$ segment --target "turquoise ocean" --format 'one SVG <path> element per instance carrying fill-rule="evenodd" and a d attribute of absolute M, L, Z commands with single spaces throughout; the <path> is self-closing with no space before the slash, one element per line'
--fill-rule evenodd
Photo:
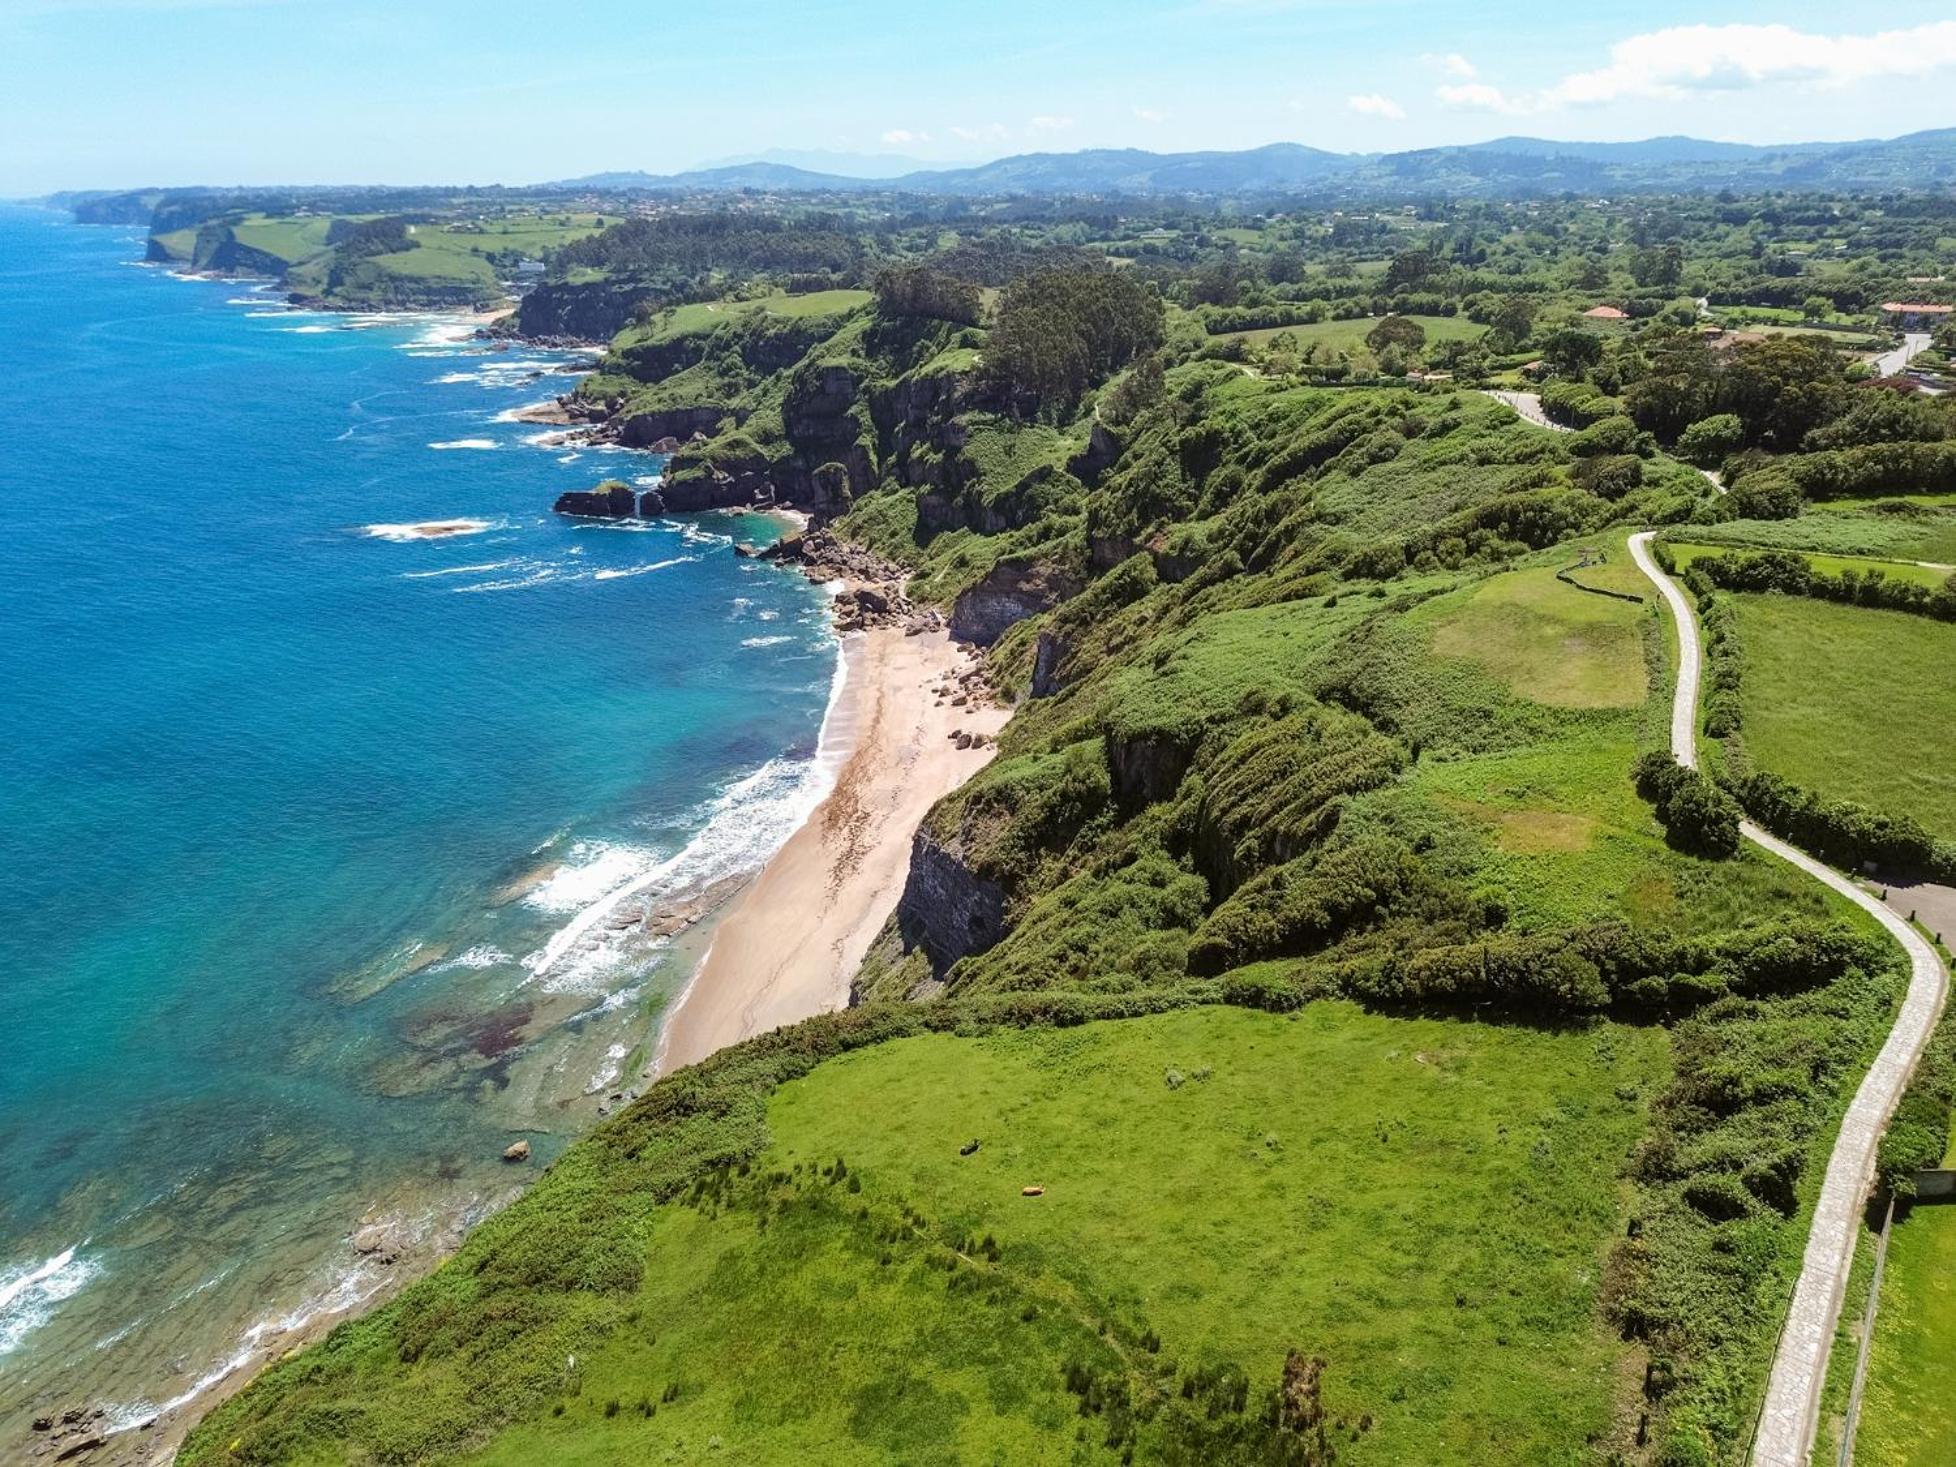
<path fill-rule="evenodd" d="M 511 411 L 568 389 L 566 356 L 478 339 L 456 318 L 302 315 L 247 282 L 184 279 L 141 265 L 141 231 L 77 226 L 55 212 L 0 206 L 0 1139 L 0 1459 L 38 1407 L 101 1404 L 124 1426 L 187 1410 L 309 1327 L 375 1295 L 566 1145 L 656 1053 L 658 1015 L 686 979 L 698 943 L 624 925 L 752 872 L 819 800 L 830 774 L 819 734 L 840 673 L 821 591 L 794 574 L 730 554 L 731 542 L 774 534 L 769 521 L 718 515 L 618 526 L 563 521 L 548 510 L 560 490 L 657 473 L 654 457 L 564 446 Z M 356 1253 L 350 1235 L 372 1223 L 388 1235 L 383 1255 Z M 468 533 L 423 540 L 409 526 L 466 519 Z M 536 1152 L 524 1170 L 500 1160 L 518 1137 Z"/>

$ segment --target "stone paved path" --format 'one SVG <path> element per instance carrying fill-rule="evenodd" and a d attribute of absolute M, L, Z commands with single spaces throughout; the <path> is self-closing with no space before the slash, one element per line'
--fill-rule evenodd
<path fill-rule="evenodd" d="M 1801 1270 L 1776 1353 L 1751 1458 L 1756 1467 L 1808 1467 L 1817 1431 L 1821 1391 L 1854 1251 L 1860 1215 L 1872 1184 L 1878 1144 L 1940 1014 L 1948 990 L 1949 974 L 1933 948 L 1904 921 L 1848 878 L 1746 820 L 1740 828 L 1746 838 L 1826 884 L 1873 915 L 1909 953 L 1912 971 L 1908 990 L 1894 1025 L 1847 1110 L 1821 1186 Z M 1696 768 L 1695 725 L 1702 657 L 1695 617 L 1681 589 L 1659 569 L 1649 552 L 1652 531 L 1630 537 L 1633 558 L 1667 601 L 1678 630 L 1680 655 L 1672 724 L 1672 749 L 1681 763 Z"/>

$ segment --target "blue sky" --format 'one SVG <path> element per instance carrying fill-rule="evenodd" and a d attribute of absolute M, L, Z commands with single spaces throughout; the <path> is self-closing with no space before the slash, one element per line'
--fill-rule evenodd
<path fill-rule="evenodd" d="M 1682 132 L 1751 142 L 1867 137 L 1956 124 L 1956 21 L 1942 4 L 1888 8 L 1876 23 L 1864 7 L 1829 4 L 1618 3 L 1477 5 L 1454 0 L 850 0 L 847 4 L 469 0 L 0 0 L 0 194 L 147 184 L 315 182 L 526 182 L 618 167 L 660 171 L 767 149 L 825 149 L 961 160 L 1076 147 L 1233 148 L 1286 139 L 1339 150 L 1390 150 L 1518 133 L 1606 140 Z"/>

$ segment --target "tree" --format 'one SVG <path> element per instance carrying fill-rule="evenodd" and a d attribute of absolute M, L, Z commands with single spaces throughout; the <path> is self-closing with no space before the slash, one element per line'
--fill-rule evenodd
<path fill-rule="evenodd" d="M 1679 455 L 1695 465 L 1707 468 L 1715 467 L 1742 445 L 1744 434 L 1743 424 L 1736 414 L 1724 413 L 1700 419 L 1689 424 L 1678 437 L 1677 446 Z"/>
<path fill-rule="evenodd" d="M 1631 276 L 1639 287 L 1666 289 L 1676 286 L 1682 278 L 1683 254 L 1679 246 L 1674 243 L 1659 247 L 1636 250 L 1631 259 Z"/>
<path fill-rule="evenodd" d="M 1567 375 L 1578 375 L 1584 369 L 1595 365 L 1602 357 L 1602 340 L 1597 336 L 1574 327 L 1566 327 L 1552 333 L 1543 346 L 1543 359 L 1558 372 Z"/>
<path fill-rule="evenodd" d="M 1506 340 L 1511 350 L 1527 338 L 1533 327 L 1537 306 L 1533 297 L 1521 294 L 1503 296 L 1491 313 L 1488 324 Z"/>
<path fill-rule="evenodd" d="M 1419 323 L 1401 315 L 1388 315 L 1371 328 L 1365 338 L 1366 345 L 1376 354 L 1383 355 L 1388 348 L 1397 347 L 1401 353 L 1416 355 L 1424 348 L 1427 333 Z"/>
<path fill-rule="evenodd" d="M 1028 275 L 1005 289 L 985 352 L 986 372 L 993 382 L 1030 401 L 1035 411 L 1060 416 L 1069 413 L 1089 387 L 1160 344 L 1163 332 L 1163 303 L 1146 286 L 1112 269 L 1089 271 L 1043 271 Z"/>
<path fill-rule="evenodd" d="M 887 318 L 918 318 L 944 320 L 964 325 L 976 325 L 981 316 L 981 295 L 977 286 L 926 266 L 896 266 L 879 272 L 873 283 L 877 312 Z"/>
<path fill-rule="evenodd" d="M 1408 249 L 1395 254 L 1388 266 L 1384 281 L 1384 288 L 1389 293 L 1401 291 L 1425 281 L 1435 270 L 1435 262 L 1431 254 L 1422 249 Z"/>
<path fill-rule="evenodd" d="M 1832 313 L 1833 303 L 1828 297 L 1820 295 L 1811 295 L 1802 300 L 1801 311 L 1803 319 L 1810 321 L 1821 321 Z"/>

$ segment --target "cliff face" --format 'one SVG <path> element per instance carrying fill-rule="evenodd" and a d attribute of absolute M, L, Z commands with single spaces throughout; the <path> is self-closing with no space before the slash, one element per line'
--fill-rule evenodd
<path fill-rule="evenodd" d="M 649 288 L 625 282 L 603 280 L 585 284 L 541 283 L 526 293 L 518 304 L 516 328 L 525 336 L 570 338 L 597 343 L 607 342 L 631 322 L 636 307 L 650 296 Z"/>
<path fill-rule="evenodd" d="M 727 405 L 703 404 L 692 406 L 669 408 L 634 414 L 617 420 L 618 441 L 626 447 L 649 448 L 668 439 L 684 442 L 697 433 L 712 436 L 732 414 Z"/>
<path fill-rule="evenodd" d="M 954 851 L 939 843 L 926 826 L 914 836 L 908 878 L 897 908 L 896 921 L 906 951 L 923 950 L 930 960 L 934 974 L 941 977 L 959 958 L 991 948 L 1003 937 L 1005 929 L 1005 893 L 999 885 L 973 873 Z"/>
<path fill-rule="evenodd" d="M 957 639 L 990 647 L 1015 623 L 1053 607 L 1081 590 L 1079 579 L 1072 572 L 1043 561 L 1028 563 L 1001 560 L 985 576 L 957 596 L 950 618 L 950 633 Z"/>

